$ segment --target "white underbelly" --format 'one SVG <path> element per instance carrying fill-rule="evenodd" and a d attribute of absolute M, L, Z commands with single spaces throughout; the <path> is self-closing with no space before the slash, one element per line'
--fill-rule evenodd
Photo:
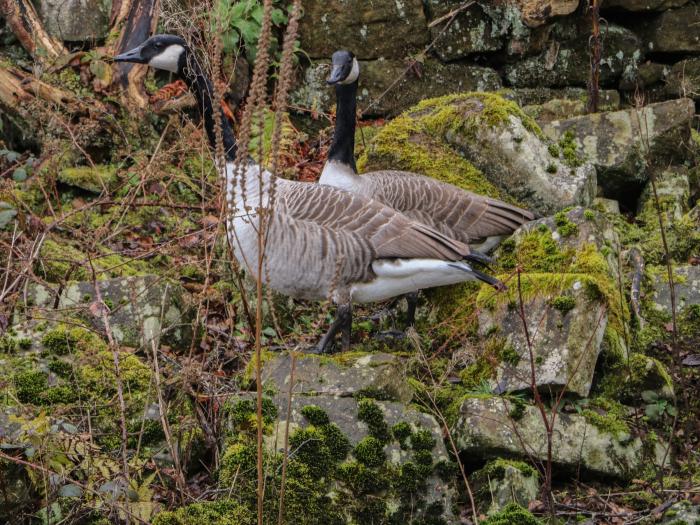
<path fill-rule="evenodd" d="M 453 262 L 430 259 L 410 259 L 412 260 L 378 261 L 372 265 L 376 275 L 373 280 L 365 283 L 357 283 L 351 286 L 351 297 L 354 302 L 362 303 L 380 301 L 423 289 L 455 284 L 477 278 L 469 270 L 469 266 L 462 262 Z"/>

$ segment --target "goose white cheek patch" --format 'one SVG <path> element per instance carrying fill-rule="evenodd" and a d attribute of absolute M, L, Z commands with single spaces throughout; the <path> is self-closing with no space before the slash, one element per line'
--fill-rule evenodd
<path fill-rule="evenodd" d="M 149 61 L 149 65 L 154 68 L 169 71 L 177 74 L 179 61 L 180 57 L 184 51 L 184 47 L 178 44 L 174 44 L 169 46 L 162 52 L 155 56 Z"/>
<path fill-rule="evenodd" d="M 358 79 L 360 70 L 359 68 L 359 64 L 356 58 L 353 58 L 353 63 L 351 71 L 349 74 L 340 84 L 350 84 L 354 82 Z"/>

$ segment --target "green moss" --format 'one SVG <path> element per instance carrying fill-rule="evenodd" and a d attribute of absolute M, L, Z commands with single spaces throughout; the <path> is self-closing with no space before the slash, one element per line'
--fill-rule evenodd
<path fill-rule="evenodd" d="M 50 371 L 54 373 L 60 377 L 66 378 L 71 376 L 73 372 L 73 364 L 58 359 L 54 359 L 49 362 L 48 367 Z"/>
<path fill-rule="evenodd" d="M 6 334 L 0 337 L 0 353 L 13 354 L 17 352 L 19 345 L 16 339 Z"/>
<path fill-rule="evenodd" d="M 589 221 L 593 221 L 596 217 L 596 215 L 594 211 L 589 209 L 586 209 L 584 212 L 584 218 Z"/>
<path fill-rule="evenodd" d="M 232 500 L 223 499 L 215 501 L 196 503 L 172 511 L 160 512 L 153 520 L 152 525 L 228 525 L 232 524 L 241 525 L 252 525 L 255 521 L 255 516 L 248 508 Z"/>
<path fill-rule="evenodd" d="M 585 160 L 577 153 L 577 146 L 575 136 L 573 132 L 569 130 L 564 133 L 558 144 L 565 162 L 569 167 L 574 168 L 581 166 Z"/>
<path fill-rule="evenodd" d="M 17 397 L 20 402 L 39 405 L 44 403 L 42 396 L 48 388 L 48 379 L 46 374 L 40 371 L 33 370 L 19 373 L 14 376 L 14 384 Z"/>
<path fill-rule="evenodd" d="M 513 468 L 519 471 L 524 477 L 538 477 L 538 472 L 528 464 L 521 461 L 499 458 L 489 462 L 479 471 L 480 474 L 489 479 L 503 479 L 505 473 L 508 468 Z"/>
<path fill-rule="evenodd" d="M 226 407 L 226 413 L 229 414 L 234 426 L 237 430 L 245 430 L 256 427 L 257 402 L 251 399 L 236 400 L 231 406 Z M 265 396 L 262 401 L 262 412 L 264 425 L 268 426 L 273 424 L 277 417 L 278 412 L 273 400 Z"/>
<path fill-rule="evenodd" d="M 58 175 L 58 180 L 66 184 L 88 191 L 95 193 L 100 193 L 105 189 L 109 190 L 114 187 L 118 180 L 117 175 L 117 166 L 111 165 L 97 165 L 95 166 L 82 166 L 67 168 L 60 171 Z"/>
<path fill-rule="evenodd" d="M 390 435 L 388 427 L 384 419 L 383 413 L 379 406 L 371 399 L 361 399 L 358 403 L 358 419 L 366 423 L 369 429 L 369 434 L 384 443 L 388 442 L 390 438 Z"/>
<path fill-rule="evenodd" d="M 324 425 L 329 424 L 330 420 L 326 412 L 322 409 L 316 405 L 306 405 L 301 409 L 301 413 L 312 425 L 316 426 L 320 426 Z"/>
<path fill-rule="evenodd" d="M 557 165 L 553 163 L 551 163 L 546 166 L 546 172 L 552 174 L 553 174 L 557 173 L 558 169 Z"/>
<path fill-rule="evenodd" d="M 519 397 L 512 397 L 511 400 L 511 407 L 509 413 L 509 417 L 514 421 L 519 421 L 524 416 L 526 411 L 527 405 L 525 401 Z"/>
<path fill-rule="evenodd" d="M 340 465 L 338 469 L 338 478 L 348 486 L 350 492 L 361 496 L 374 493 L 379 493 L 388 489 L 390 484 L 389 480 L 386 476 L 378 475 L 376 471 L 357 461 L 350 461 Z"/>
<path fill-rule="evenodd" d="M 512 366 L 517 366 L 520 361 L 520 356 L 512 345 L 508 344 L 504 344 L 500 352 L 501 361 Z"/>
<path fill-rule="evenodd" d="M 354 447 L 353 454 L 358 461 L 369 468 L 381 466 L 386 460 L 386 456 L 383 449 L 384 445 L 381 441 L 371 436 L 366 436 Z"/>
<path fill-rule="evenodd" d="M 491 516 L 481 523 L 484 525 L 540 525 L 540 521 L 535 518 L 532 514 L 518 505 L 513 503 L 506 505 L 503 510 Z"/>
<path fill-rule="evenodd" d="M 551 305 L 562 313 L 562 315 L 565 315 L 576 306 L 576 300 L 572 297 L 567 295 L 564 295 L 553 298 L 551 302 Z"/>
<path fill-rule="evenodd" d="M 393 426 L 391 430 L 393 438 L 399 443 L 402 449 L 408 448 L 408 440 L 412 434 L 412 429 L 410 425 L 406 422 L 399 422 Z"/>
<path fill-rule="evenodd" d="M 42 344 L 48 353 L 59 356 L 66 355 L 75 349 L 78 342 L 93 338 L 91 333 L 81 328 L 70 328 L 65 325 L 60 325 L 55 328 L 45 333 L 42 339 Z"/>
<path fill-rule="evenodd" d="M 600 430 L 616 436 L 623 434 L 630 435 L 630 428 L 623 419 L 626 415 L 624 407 L 617 402 L 606 398 L 596 398 L 589 401 L 589 407 L 581 412 L 581 415 L 591 424 Z"/>
<path fill-rule="evenodd" d="M 432 451 L 436 444 L 436 441 L 432 434 L 429 430 L 425 429 L 421 429 L 414 432 L 411 436 L 411 448 L 415 451 Z"/>
<path fill-rule="evenodd" d="M 77 394 L 74 388 L 66 386 L 57 386 L 55 387 L 50 387 L 42 396 L 44 402 L 51 405 L 56 404 L 69 404 L 77 400 Z"/>
<path fill-rule="evenodd" d="M 578 233 L 578 226 L 569 219 L 566 212 L 562 211 L 554 215 L 555 223 L 557 227 L 557 232 L 563 237 L 568 237 L 574 235 Z"/>
<path fill-rule="evenodd" d="M 560 153 L 560 149 L 558 145 L 553 143 L 548 146 L 548 151 L 552 157 L 557 158 L 559 157 Z"/>
<path fill-rule="evenodd" d="M 331 458 L 336 462 L 344 460 L 347 456 L 351 448 L 350 442 L 339 427 L 334 423 L 330 423 L 322 426 L 319 429 L 323 437 L 323 443 L 326 448 L 327 446 Z"/>

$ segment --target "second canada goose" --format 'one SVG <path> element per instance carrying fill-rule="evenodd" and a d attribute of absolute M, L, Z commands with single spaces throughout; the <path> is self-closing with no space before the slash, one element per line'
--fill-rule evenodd
<path fill-rule="evenodd" d="M 333 54 L 330 74 L 326 83 L 335 86 L 337 101 L 335 131 L 326 162 L 319 182 L 372 198 L 403 213 L 409 217 L 430 226 L 451 238 L 467 243 L 493 236 L 509 235 L 521 225 L 534 219 L 533 213 L 501 201 L 475 194 L 457 187 L 420 174 L 395 170 L 375 171 L 358 175 L 354 158 L 354 144 L 356 120 L 356 96 L 360 71 L 359 63 L 351 52 L 342 50 Z"/>
<path fill-rule="evenodd" d="M 344 349 L 349 346 L 353 302 L 370 302 L 383 300 L 420 289 L 478 279 L 497 287 L 503 286 L 500 281 L 473 268 L 472 263 L 483 258 L 471 252 L 468 246 L 369 198 L 327 186 L 273 178 L 269 172 L 249 159 L 239 175 L 235 169 L 236 140 L 230 123 L 214 105 L 212 83 L 183 39 L 170 35 L 156 35 L 131 51 L 117 56 L 113 60 L 141 63 L 173 72 L 182 78 L 196 97 L 210 144 L 214 149 L 216 118 L 221 122 L 226 162 L 220 171 L 226 185 L 228 210 L 226 219 L 227 235 L 237 260 L 254 278 L 258 279 L 258 214 L 262 208 L 270 215 L 263 258 L 262 282 L 273 289 L 294 298 L 322 301 L 330 297 L 339 307 L 336 319 L 318 345 L 318 352 L 328 351 L 337 333 L 342 330 Z M 272 190 L 275 195 L 274 206 L 270 206 Z"/>

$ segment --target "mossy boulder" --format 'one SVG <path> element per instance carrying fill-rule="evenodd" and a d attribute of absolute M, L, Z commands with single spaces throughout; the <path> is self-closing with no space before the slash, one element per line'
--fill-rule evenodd
<path fill-rule="evenodd" d="M 427 92 L 432 96 L 441 96 L 457 92 L 498 90 L 501 86 L 501 81 L 497 71 L 488 67 L 457 63 L 444 64 L 432 58 L 427 58 L 416 65 L 416 72 L 404 75 L 407 66 L 404 60 L 388 59 L 360 61 L 361 71 L 357 95 L 358 105 L 363 111 L 363 116 L 394 116 L 423 100 Z M 325 84 L 328 73 L 328 60 L 317 62 L 306 70 L 304 81 L 292 95 L 293 103 L 306 107 L 319 108 L 326 111 L 335 106 L 335 92 Z"/>
<path fill-rule="evenodd" d="M 113 189 L 118 181 L 117 172 L 117 166 L 111 165 L 96 165 L 94 166 L 81 166 L 65 168 L 59 172 L 57 177 L 59 182 L 93 193 L 98 194 Z"/>
<path fill-rule="evenodd" d="M 314 0 L 304 4 L 304 15 L 300 24 L 301 48 L 312 58 L 327 58 L 338 49 L 352 49 L 360 59 L 373 59 L 381 57 L 401 59 L 423 48 L 429 42 L 429 34 L 421 0 L 377 0 L 371 4 L 358 0 Z"/>
<path fill-rule="evenodd" d="M 97 282 L 101 298 L 104 304 L 111 329 L 116 341 L 120 344 L 134 348 L 142 346 L 149 348 L 151 341 L 162 342 L 176 348 L 184 349 L 189 348 L 193 335 L 191 323 L 191 312 L 187 294 L 180 284 L 155 276 L 144 276 L 102 280 Z M 40 285 L 31 286 L 28 296 L 29 302 L 28 307 L 40 308 L 53 307 L 57 304 L 57 308 L 50 311 L 50 317 L 59 320 L 65 315 L 73 316 L 80 315 L 98 332 L 106 331 L 101 313 L 103 306 L 98 305 L 94 282 L 73 282 L 60 291 L 60 295 L 56 297 L 57 291 Z"/>
<path fill-rule="evenodd" d="M 556 418 L 553 431 L 553 460 L 559 469 L 574 473 L 579 469 L 587 475 L 629 479 L 640 473 L 649 463 L 660 463 L 664 453 L 664 447 L 660 444 L 642 440 L 623 430 L 624 426 L 615 424 L 611 425 L 607 419 L 590 421 L 582 415 L 559 413 Z M 547 455 L 547 441 L 541 413 L 535 406 L 526 406 L 517 411 L 517 419 L 513 417 L 513 404 L 505 398 L 495 397 L 466 397 L 459 405 L 457 418 L 451 430 L 460 451 L 466 457 L 481 458 L 506 456 L 545 460 Z"/>
<path fill-rule="evenodd" d="M 546 42 L 540 45 L 541 52 L 505 66 L 505 77 L 509 85 L 517 87 L 536 87 L 541 86 L 554 87 L 577 86 L 583 87 L 587 85 L 590 70 L 588 37 L 591 27 L 573 19 L 569 19 L 554 24 Z M 640 38 L 630 30 L 610 22 L 607 28 L 601 63 L 600 87 L 616 87 L 620 79 L 632 75 L 643 58 Z"/>
<path fill-rule="evenodd" d="M 527 508 L 529 503 L 537 498 L 539 493 L 539 474 L 535 469 L 526 463 L 519 461 L 499 458 L 489 462 L 482 468 L 470 475 L 473 488 L 475 495 L 482 505 L 481 510 L 491 515 L 503 510 L 507 505 L 514 503 L 523 507 Z"/>
<path fill-rule="evenodd" d="M 489 376 L 491 387 L 498 392 L 531 389 L 531 357 L 520 314 L 520 299 L 521 293 L 532 346 L 537 388 L 549 392 L 564 389 L 580 396 L 586 396 L 590 391 L 598 356 L 602 352 L 619 361 L 626 355 L 625 335 L 630 316 L 625 299 L 620 296 L 617 284 L 621 277 L 617 260 L 620 249 L 619 238 L 612 225 L 602 214 L 582 207 L 559 212 L 554 216 L 529 223 L 516 231 L 512 238 L 503 243 L 497 252 L 501 280 L 509 280 L 509 289 L 504 293 L 496 293 L 490 288 L 482 287 L 476 298 L 479 331 L 486 339 L 487 346 L 498 346 L 499 363 Z M 511 275 L 519 266 L 521 273 L 519 286 Z"/>
<path fill-rule="evenodd" d="M 395 169 L 418 172 L 478 193 L 517 202 L 541 213 L 553 212 L 567 205 L 590 203 L 595 194 L 595 174 L 592 166 L 552 154 L 537 124 L 514 103 L 492 93 L 464 93 L 423 101 L 386 125 L 374 138 L 359 162 L 360 172 L 378 169 Z"/>
<path fill-rule="evenodd" d="M 303 395 L 292 398 L 290 418 L 287 418 L 287 394 L 265 399 L 263 407 L 265 427 L 265 461 L 272 476 L 266 485 L 271 488 L 266 496 L 266 512 L 276 517 L 277 488 L 286 426 L 289 425 L 289 449 L 294 451 L 289 460 L 285 506 L 288 517 L 297 514 L 294 522 L 309 524 L 323 523 L 344 524 L 422 519 L 430 523 L 454 523 L 452 508 L 454 489 L 449 481 L 456 473 L 443 443 L 441 430 L 434 418 L 406 405 L 364 398 L 334 397 L 326 395 Z M 255 495 L 255 403 L 253 397 L 245 395 L 230 400 L 227 422 L 230 437 L 222 458 L 219 479 L 224 488 L 236 483 L 235 500 L 254 509 Z"/>
<path fill-rule="evenodd" d="M 602 188 L 605 196 L 613 198 L 624 196 L 636 187 L 640 189 L 647 180 L 649 175 L 646 169 L 646 158 L 658 164 L 682 160 L 686 154 L 683 144 L 689 140 L 690 129 L 689 124 L 694 115 L 695 107 L 692 99 L 680 99 L 648 105 L 642 108 L 587 115 L 553 122 L 542 127 L 543 132 L 553 140 L 559 140 L 568 133 L 572 138 L 580 155 L 594 165 L 598 171 L 598 183 Z"/>

